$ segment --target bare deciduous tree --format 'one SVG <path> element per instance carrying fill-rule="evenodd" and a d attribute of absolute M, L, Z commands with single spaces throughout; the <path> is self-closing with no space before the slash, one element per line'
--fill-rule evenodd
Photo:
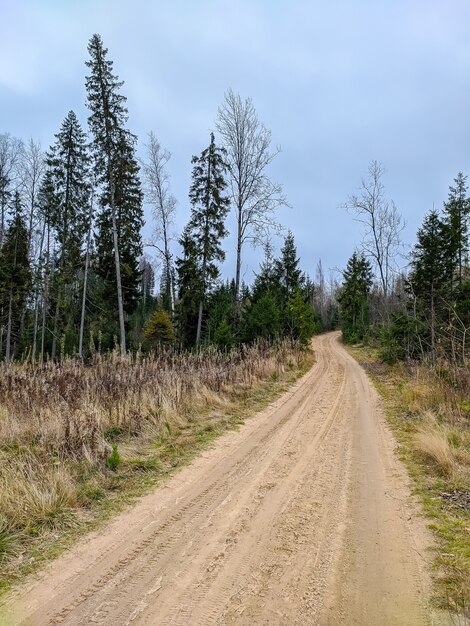
<path fill-rule="evenodd" d="M 369 165 L 367 178 L 362 178 L 359 196 L 351 195 L 343 207 L 355 213 L 355 219 L 366 227 L 362 244 L 365 254 L 374 262 L 385 303 L 389 294 L 393 275 L 396 265 L 396 259 L 401 245 L 400 236 L 405 224 L 393 201 L 388 201 L 385 197 L 385 192 L 382 180 L 385 170 L 382 164 L 374 160 Z"/>
<path fill-rule="evenodd" d="M 23 151 L 23 145 L 21 141 L 11 136 L 8 133 L 0 134 L 0 244 L 2 243 L 6 227 L 6 209 L 17 182 L 19 165 Z"/>
<path fill-rule="evenodd" d="M 227 152 L 227 162 L 232 203 L 236 213 L 237 225 L 237 245 L 235 287 L 235 300 L 237 304 L 240 289 L 242 248 L 248 240 L 257 245 L 265 241 L 272 230 L 281 231 L 275 217 L 275 211 L 280 205 L 288 205 L 281 186 L 271 181 L 266 170 L 280 149 L 271 150 L 271 133 L 259 119 L 252 102 L 249 98 L 244 101 L 230 89 L 225 95 L 224 102 L 218 111 L 216 126 Z"/>
<path fill-rule="evenodd" d="M 40 143 L 30 139 L 22 151 L 21 166 L 21 184 L 24 203 L 28 211 L 28 220 L 29 242 L 28 247 L 30 255 L 33 259 L 38 255 L 34 248 L 36 243 L 37 230 L 40 221 L 39 210 L 39 194 L 41 183 L 45 170 L 45 162 L 44 155 Z"/>
<path fill-rule="evenodd" d="M 142 167 L 145 178 L 145 195 L 147 200 L 152 206 L 155 223 L 154 234 L 154 240 L 147 244 L 157 250 L 163 262 L 167 294 L 170 304 L 170 311 L 172 318 L 174 317 L 175 297 L 173 259 L 170 247 L 171 237 L 170 230 L 172 226 L 176 205 L 176 198 L 170 193 L 169 178 L 166 167 L 172 153 L 163 149 L 152 131 L 146 145 L 147 153 L 147 160 L 142 163 Z"/>

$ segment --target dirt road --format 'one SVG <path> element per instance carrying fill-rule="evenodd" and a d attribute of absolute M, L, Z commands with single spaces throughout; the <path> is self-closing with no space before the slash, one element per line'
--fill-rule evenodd
<path fill-rule="evenodd" d="M 316 365 L 288 393 L 244 425 L 239 432 L 228 433 L 164 486 L 146 497 L 101 532 L 87 538 L 9 600 L 3 619 L 7 625 L 205 625 L 209 624 L 408 626 L 443 623 L 432 617 L 427 604 L 428 587 L 425 525 L 414 510 L 404 469 L 393 454 L 396 445 L 379 408 L 377 397 L 363 371 L 339 344 L 336 332 L 315 339 Z"/>

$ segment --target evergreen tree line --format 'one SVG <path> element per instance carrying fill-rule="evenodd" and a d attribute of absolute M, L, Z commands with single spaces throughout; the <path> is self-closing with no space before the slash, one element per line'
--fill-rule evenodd
<path fill-rule="evenodd" d="M 449 190 L 448 198 L 441 211 L 434 208 L 427 213 L 417 233 L 417 239 L 409 257 L 409 265 L 406 271 L 399 271 L 391 282 L 391 288 L 385 296 L 374 271 L 373 260 L 363 251 L 354 252 L 343 273 L 343 283 L 338 294 L 341 322 L 344 339 L 349 342 L 377 339 L 381 342 L 383 356 L 386 360 L 427 358 L 434 362 L 438 359 L 446 359 L 457 365 L 468 364 L 470 324 L 470 277 L 469 240 L 470 205 L 466 177 L 460 171 Z"/>
<path fill-rule="evenodd" d="M 275 219 L 275 209 L 286 202 L 280 186 L 271 182 L 265 170 L 277 152 L 270 152 L 270 132 L 259 122 L 252 104 L 229 91 L 219 113 L 217 128 L 225 143 L 218 145 L 212 132 L 208 146 L 194 158 L 189 197 L 191 216 L 178 241 L 181 253 L 175 258 L 171 248 L 176 201 L 170 190 L 166 168 L 170 155 L 150 132 L 145 161 L 139 162 L 136 155 L 137 137 L 127 128 L 128 114 L 122 86 L 100 36 L 95 34 L 88 43 L 87 75 L 85 81 L 89 114 L 86 132 L 73 110 L 68 113 L 46 154 L 32 141 L 26 146 L 6 133 L 0 137 L 0 356 L 8 362 L 17 357 L 35 362 L 77 354 L 82 357 L 99 350 L 153 349 L 164 343 L 186 348 L 211 344 L 225 349 L 242 342 L 289 337 L 306 343 L 316 329 L 334 326 L 337 312 L 320 265 L 318 286 L 300 271 L 293 234 L 287 234 L 279 259 L 274 259 L 269 245 L 265 245 L 265 258 L 252 286 L 244 285 L 240 277 L 242 250 L 247 240 L 259 245 L 280 229 Z M 228 211 L 237 212 L 237 272 L 233 281 L 221 282 L 220 275 Z M 143 254 L 143 202 L 151 204 L 156 231 L 150 244 L 157 252 L 162 268 L 158 287 L 153 266 Z"/>

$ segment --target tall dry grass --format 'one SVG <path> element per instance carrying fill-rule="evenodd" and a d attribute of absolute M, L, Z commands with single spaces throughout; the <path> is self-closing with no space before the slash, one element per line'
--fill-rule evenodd
<path fill-rule="evenodd" d="M 157 458 L 129 458 L 126 466 L 126 449 L 131 451 L 127 456 L 137 456 L 146 446 L 155 452 L 156 444 L 173 432 L 196 431 L 208 416 L 233 412 L 243 399 L 253 394 L 263 381 L 282 379 L 287 370 L 298 371 L 305 355 L 296 344 L 286 343 L 275 345 L 260 343 L 226 353 L 210 350 L 196 354 L 170 352 L 122 357 L 114 353 L 107 356 L 96 355 L 89 365 L 70 359 L 58 364 L 50 362 L 40 367 L 29 364 L 14 364 L 0 367 L 0 573 L 0 589 L 15 573 L 15 567 L 31 556 L 31 546 L 43 540 L 47 542 L 64 531 L 84 522 L 93 506 L 110 492 L 121 489 L 119 474 L 124 467 L 126 472 L 159 467 Z M 185 435 L 188 447 L 200 440 L 193 435 Z M 119 449 L 112 451 L 113 442 Z"/>
<path fill-rule="evenodd" d="M 430 367 L 424 364 L 415 365 L 407 369 L 407 378 L 402 387 L 402 404 L 409 415 L 417 422 L 415 435 L 412 439 L 415 449 L 431 462 L 442 475 L 446 477 L 455 488 L 470 488 L 470 371 L 466 368 L 456 368 L 442 362 L 438 367 Z"/>

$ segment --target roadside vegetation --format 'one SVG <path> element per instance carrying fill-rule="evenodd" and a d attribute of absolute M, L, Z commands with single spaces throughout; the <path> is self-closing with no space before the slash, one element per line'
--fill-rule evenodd
<path fill-rule="evenodd" d="M 403 260 L 400 238 L 403 222 L 392 200 L 387 200 L 382 180 L 385 172 L 381 163 L 371 162 L 358 196 L 351 196 L 345 206 L 364 227 L 362 248 L 353 253 L 343 273 L 343 282 L 337 294 L 340 323 L 345 343 L 350 344 L 352 353 L 364 366 L 375 382 L 385 401 L 389 419 L 400 443 L 401 451 L 438 541 L 435 565 L 437 603 L 451 610 L 456 623 L 467 623 L 470 616 L 470 350 L 468 338 L 470 334 L 470 200 L 467 189 L 467 177 L 458 173 L 441 210 L 434 208 L 425 215 L 409 258 L 409 267 L 400 270 L 399 265 Z"/>
<path fill-rule="evenodd" d="M 203 446 L 228 429 L 237 428 L 246 417 L 261 409 L 311 365 L 312 354 L 293 341 L 274 344 L 260 342 L 225 353 L 215 350 L 181 354 L 169 351 L 147 356 L 122 357 L 115 352 L 105 357 L 98 354 L 88 366 L 70 358 L 59 365 L 50 362 L 40 367 L 25 363 L 5 366 L 0 372 L 0 589 L 5 590 L 11 583 L 46 559 L 54 556 L 83 532 L 88 530 L 163 479 L 175 468 L 185 463 Z"/>
<path fill-rule="evenodd" d="M 407 465 L 413 481 L 415 491 L 420 497 L 426 516 L 431 520 L 430 527 L 434 532 L 438 545 L 435 557 L 436 602 L 439 606 L 461 614 L 464 625 L 469 616 L 470 599 L 470 373 L 468 369 L 452 367 L 448 364 L 435 367 L 422 363 L 384 363 L 378 349 L 359 345 L 349 346 L 350 352 L 361 364 L 372 378 L 385 402 L 388 419 L 400 444 L 400 455 Z"/>

